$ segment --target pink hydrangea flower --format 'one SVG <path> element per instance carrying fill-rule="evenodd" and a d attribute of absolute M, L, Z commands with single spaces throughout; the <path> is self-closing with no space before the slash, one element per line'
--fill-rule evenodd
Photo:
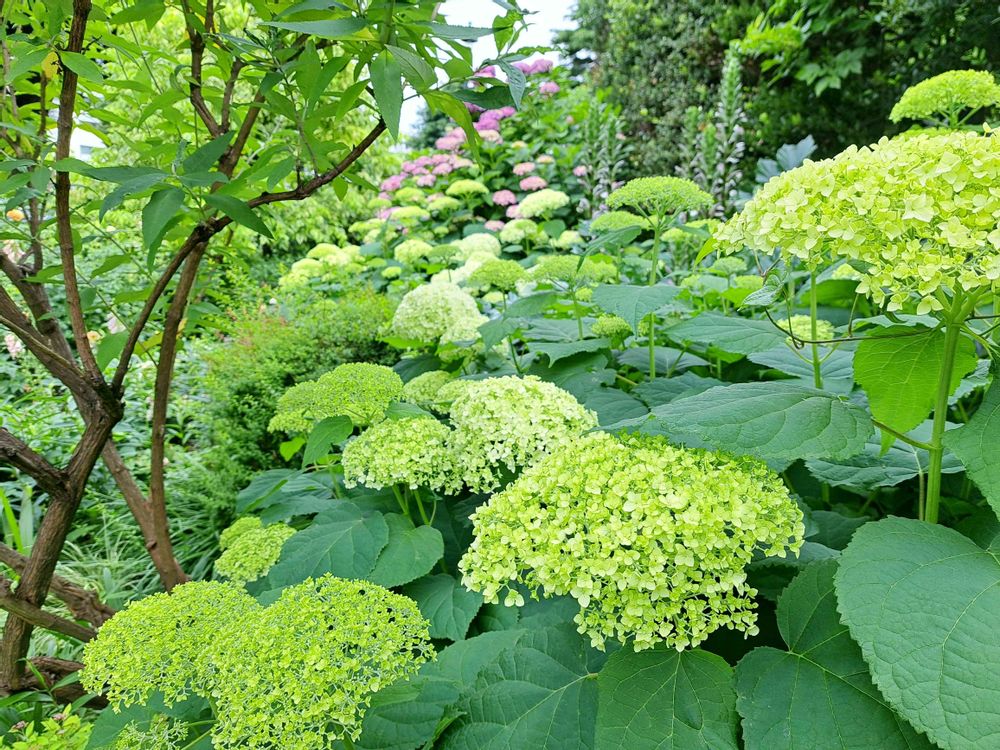
<path fill-rule="evenodd" d="M 545 58 L 540 58 L 534 62 L 534 73 L 544 73 L 549 72 L 553 69 L 554 65 L 553 61 Z"/>
<path fill-rule="evenodd" d="M 583 177 L 587 175 L 589 171 L 588 167 L 584 165 L 577 165 L 572 171 L 573 175 L 577 177 Z"/>
<path fill-rule="evenodd" d="M 551 95 L 559 92 L 560 88 L 558 84 L 553 81 L 545 81 L 540 85 L 539 89 L 541 93 L 547 95 Z"/>
<path fill-rule="evenodd" d="M 436 181 L 436 176 L 433 174 L 422 174 L 416 178 L 416 184 L 421 187 L 429 187 L 434 185 Z"/>
<path fill-rule="evenodd" d="M 12 358 L 16 359 L 24 352 L 24 346 L 20 339 L 13 334 L 6 334 L 4 338 L 5 347 Z"/>
<path fill-rule="evenodd" d="M 451 136 L 444 136 L 439 138 L 435 142 L 435 147 L 442 150 L 454 151 L 461 147 L 462 143 L 463 142 Z"/>
<path fill-rule="evenodd" d="M 453 165 L 456 169 L 472 167 L 474 164 L 470 159 L 463 157 L 455 157 L 457 158 L 453 161 Z"/>
<path fill-rule="evenodd" d="M 494 232 L 498 232 L 504 228 L 505 222 L 498 220 L 490 220 L 484 223 L 484 227 L 488 230 Z"/>
<path fill-rule="evenodd" d="M 532 173 L 535 169 L 535 164 L 532 162 L 520 162 L 522 163 L 515 164 L 512 169 L 513 173 L 517 176 L 524 176 Z"/>
<path fill-rule="evenodd" d="M 474 73 L 474 77 L 489 77 L 496 78 L 496 67 L 492 65 L 487 65 L 489 66 L 485 66 Z"/>
<path fill-rule="evenodd" d="M 453 169 L 452 165 L 448 163 L 440 163 L 435 166 L 432 171 L 432 175 L 446 175 L 450 173 Z"/>
<path fill-rule="evenodd" d="M 390 218 L 394 209 L 390 207 L 382 209 L 377 212 L 377 217 L 381 220 L 386 220 Z"/>
<path fill-rule="evenodd" d="M 402 185 L 406 175 L 401 174 L 397 174 L 389 177 L 381 183 L 381 190 L 387 192 L 393 192 L 399 189 Z"/>
<path fill-rule="evenodd" d="M 516 195 L 510 190 L 503 189 L 495 192 L 492 197 L 494 205 L 507 206 L 512 205 L 517 203 Z"/>
<path fill-rule="evenodd" d="M 476 113 L 483 112 L 484 108 L 471 102 L 464 102 L 466 109 L 471 113 Z"/>
<path fill-rule="evenodd" d="M 546 180 L 541 177 L 534 175 L 522 179 L 519 184 L 521 190 L 528 191 L 534 191 L 546 188 L 548 184 Z"/>
<path fill-rule="evenodd" d="M 490 143 L 499 144 L 503 143 L 503 139 L 499 131 L 492 129 L 487 129 L 479 131 L 481 138 L 485 141 Z"/>
<path fill-rule="evenodd" d="M 526 75 L 531 75 L 539 73 L 545 73 L 551 71 L 553 67 L 553 62 L 544 58 L 540 58 L 532 62 L 520 61 L 513 64 Z"/>
<path fill-rule="evenodd" d="M 519 204 L 515 204 L 508 207 L 506 211 L 506 216 L 510 219 L 514 219 L 521 218 Z"/>

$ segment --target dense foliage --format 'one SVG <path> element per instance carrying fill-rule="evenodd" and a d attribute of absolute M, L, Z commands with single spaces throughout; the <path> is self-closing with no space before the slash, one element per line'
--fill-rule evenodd
<path fill-rule="evenodd" d="M 329 231 L 271 245 L 253 238 L 258 214 L 191 189 L 183 195 L 244 225 L 201 271 L 174 281 L 159 328 L 127 353 L 95 297 L 77 308 L 67 265 L 41 280 L 8 274 L 0 300 L 49 287 L 55 316 L 81 310 L 104 327 L 78 340 L 57 327 L 43 339 L 96 364 L 95 383 L 126 359 L 121 394 L 150 407 L 118 416 L 109 433 L 136 478 L 158 488 L 161 536 L 140 534 L 144 517 L 117 501 L 118 463 L 80 473 L 80 449 L 100 421 L 85 389 L 35 332 L 48 318 L 0 305 L 0 324 L 12 332 L 0 357 L 0 496 L 4 535 L 0 597 L 8 629 L 28 623 L 30 676 L 8 669 L 0 715 L 7 742 L 19 748 L 337 750 L 580 750 L 848 750 L 988 747 L 1000 733 L 996 691 L 1000 478 L 990 448 L 1000 436 L 995 359 L 1000 263 L 1000 133 L 978 122 L 996 112 L 1000 87 L 980 66 L 950 70 L 906 89 L 880 114 L 879 135 L 811 161 L 812 141 L 792 143 L 742 177 L 742 129 L 767 90 L 744 91 L 740 67 L 798 39 L 770 69 L 787 77 L 840 10 L 815 2 L 789 21 L 785 2 L 750 22 L 751 4 L 728 4 L 732 32 L 710 27 L 724 70 L 720 106 L 686 147 L 691 158 L 680 174 L 635 175 L 626 160 L 648 146 L 625 133 L 641 117 L 534 51 L 506 53 L 519 13 L 504 1 L 491 29 L 455 28 L 439 22 L 432 2 L 291 7 L 270 26 L 292 34 L 294 80 L 314 83 L 299 112 L 302 154 L 325 144 L 322 112 L 365 119 L 344 101 L 369 96 L 384 128 L 396 118 L 405 79 L 445 115 L 434 138 L 410 153 L 379 153 L 336 192 L 346 203 L 318 219 Z M 175 173 L 134 188 L 146 229 Z M 476 70 L 462 38 L 493 35 L 501 55 Z M 56 554 L 40 600 L 23 595 L 44 549 Z M 668 15 L 684 8 L 613 2 L 580 11 Z M 185 580 L 163 578 L 157 540 L 172 542 Z M 141 3 L 122 12 L 153 35 L 169 30 Z M 46 547 L 53 516 L 70 503 L 66 544 Z M 344 51 L 318 80 L 294 60 Z M 31 193 L 6 224 L 30 233 Z M 17 433 L 39 446 L 56 479 L 12 438 Z M 263 43 L 230 27 L 211 43 Z M 195 210 L 183 203 L 159 243 Z M 816 97 L 837 85 L 804 77 Z M 87 192 L 94 173 L 73 162 Z M 719 9 L 684 6 L 691 19 Z M 270 116 L 290 114 L 279 98 Z M 675 54 L 699 52 L 686 40 Z"/>

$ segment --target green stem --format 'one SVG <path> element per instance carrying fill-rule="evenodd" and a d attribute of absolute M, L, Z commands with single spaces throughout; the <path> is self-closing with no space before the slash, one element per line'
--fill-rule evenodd
<path fill-rule="evenodd" d="M 403 513 L 406 518 L 412 520 L 409 509 L 408 503 L 397 485 L 392 485 L 392 490 Z"/>
<path fill-rule="evenodd" d="M 649 341 L 648 345 L 649 351 L 649 380 L 656 378 L 656 363 L 655 358 L 656 354 L 655 347 L 655 340 L 656 320 L 655 315 L 651 313 L 649 316 Z"/>
<path fill-rule="evenodd" d="M 419 513 L 425 525 L 430 525 L 431 521 L 427 514 L 418 488 L 414 488 L 412 491 L 414 497 L 416 501 Z"/>
<path fill-rule="evenodd" d="M 581 310 L 576 296 L 576 292 L 572 291 L 572 297 L 574 314 L 577 324 L 579 339 L 583 340 L 584 332 Z"/>
<path fill-rule="evenodd" d="M 930 523 L 938 523 L 942 474 L 943 444 L 954 363 L 962 326 L 962 317 L 953 312 L 946 321 L 944 350 L 938 382 L 929 450 L 930 459 L 927 480 L 927 490 L 924 520 Z M 961 302 L 957 297 L 953 304 L 953 311 L 957 309 L 961 307 Z"/>
<path fill-rule="evenodd" d="M 814 269 L 810 273 L 810 307 L 811 329 L 811 338 L 813 342 L 818 340 L 818 302 L 816 286 L 816 274 Z M 817 389 L 823 389 L 823 381 L 821 371 L 821 359 L 819 353 L 819 346 L 815 343 L 811 344 L 814 385 Z"/>

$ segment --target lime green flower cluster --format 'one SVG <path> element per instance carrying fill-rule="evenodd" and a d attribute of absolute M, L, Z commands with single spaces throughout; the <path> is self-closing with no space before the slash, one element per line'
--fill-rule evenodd
<path fill-rule="evenodd" d="M 451 432 L 448 426 L 429 415 L 411 418 L 385 421 L 368 429 L 358 437 L 350 441 L 344 449 L 342 459 L 345 484 L 349 487 L 360 485 L 374 489 L 401 485 L 414 489 L 422 486 L 452 494 L 462 488 L 462 478 L 457 474 L 453 453 L 448 444 Z"/>
<path fill-rule="evenodd" d="M 421 374 L 406 382 L 403 388 L 402 399 L 407 402 L 426 408 L 439 411 L 440 399 L 439 393 L 443 387 L 452 381 L 455 377 L 452 373 L 442 370 L 433 370 Z"/>
<path fill-rule="evenodd" d="M 398 374 L 388 367 L 367 363 L 349 363 L 341 365 L 314 381 L 307 381 L 292 387 L 279 398 L 276 413 L 269 425 L 270 431 L 305 432 L 311 429 L 317 421 L 334 416 L 347 416 L 359 427 L 380 421 L 390 403 L 401 397 L 403 384 Z"/>
<path fill-rule="evenodd" d="M 709 273 L 719 276 L 731 276 L 743 273 L 747 270 L 747 264 L 742 258 L 731 256 L 719 258 L 713 262 L 711 266 L 707 269 Z"/>
<path fill-rule="evenodd" d="M 432 655 L 427 624 L 413 601 L 368 582 L 343 580 L 328 575 L 284 589 L 278 601 L 266 608 L 233 584 L 198 582 L 181 585 L 169 594 L 157 594 L 131 604 L 102 627 L 97 638 L 85 646 L 82 682 L 88 690 L 105 693 L 116 708 L 146 701 L 153 690 L 160 690 L 168 707 L 192 692 L 211 700 L 218 720 L 212 731 L 214 746 L 220 750 L 327 747 L 340 738 L 358 738 L 364 714 L 374 692 L 414 673 Z"/>
<path fill-rule="evenodd" d="M 243 516 L 235 521 L 228 527 L 221 532 L 219 539 L 219 544 L 220 550 L 225 550 L 229 548 L 237 538 L 249 532 L 262 528 L 263 524 L 260 518 L 256 516 Z"/>
<path fill-rule="evenodd" d="M 189 725 L 185 722 L 162 715 L 157 715 L 152 718 L 148 724 L 143 725 L 136 722 L 131 722 L 119 733 L 111 750 L 182 750 L 190 731 Z"/>
<path fill-rule="evenodd" d="M 430 219 L 430 213 L 424 208 L 414 205 L 406 205 L 394 209 L 391 215 L 391 220 L 399 223 L 405 226 L 412 226 Z"/>
<path fill-rule="evenodd" d="M 419 187 L 403 187 L 396 191 L 393 196 L 396 201 L 402 204 L 413 204 L 425 202 L 425 194 Z"/>
<path fill-rule="evenodd" d="M 530 194 L 521 201 L 519 207 L 519 212 L 522 217 L 530 219 L 541 217 L 549 217 L 552 213 L 569 204 L 569 197 L 565 192 L 548 188 L 546 188 Z"/>
<path fill-rule="evenodd" d="M 393 252 L 393 257 L 399 262 L 406 265 L 414 265 L 425 259 L 432 248 L 432 244 L 420 239 L 407 239 L 398 244 Z"/>
<path fill-rule="evenodd" d="M 357 246 L 351 245 L 340 247 L 327 243 L 320 243 L 308 252 L 306 256 L 291 265 L 288 272 L 279 279 L 279 287 L 288 288 L 303 285 L 311 279 L 329 276 L 335 277 L 353 275 L 364 269 L 364 259 Z"/>
<path fill-rule="evenodd" d="M 460 564 L 466 587 L 483 593 L 487 601 L 523 604 L 515 584 L 524 584 L 535 595 L 571 595 L 581 607 L 574 621 L 598 648 L 609 638 L 631 642 L 636 651 L 663 642 L 680 650 L 698 645 L 720 626 L 756 634 L 755 590 L 747 585 L 745 567 L 758 549 L 771 556 L 799 551 L 804 531 L 802 514 L 779 479 L 763 462 L 671 446 L 663 437 L 635 436 L 620 438 L 604 433 L 592 433 L 564 444 L 525 472 L 472 516 L 475 538 Z"/>
<path fill-rule="evenodd" d="M 457 261 L 466 261 L 476 254 L 485 253 L 498 257 L 501 253 L 501 246 L 500 242 L 494 235 L 480 232 L 471 234 L 459 240 L 455 244 L 459 250 L 454 256 Z"/>
<path fill-rule="evenodd" d="M 617 266 L 609 259 L 603 259 L 599 256 L 592 256 L 582 259 L 578 256 L 570 255 L 545 255 L 538 258 L 529 272 L 531 278 L 538 281 L 573 283 L 585 284 L 590 283 L 606 283 L 618 280 L 619 274 Z"/>
<path fill-rule="evenodd" d="M 593 219 L 590 225 L 591 230 L 595 232 L 608 232 L 621 230 L 633 227 L 647 228 L 649 224 L 648 219 L 636 215 L 627 211 L 618 210 L 616 211 L 608 211 Z"/>
<path fill-rule="evenodd" d="M 446 195 L 453 197 L 468 197 L 487 194 L 489 190 L 483 183 L 476 180 L 468 179 L 459 179 L 452 183 L 446 190 Z"/>
<path fill-rule="evenodd" d="M 630 324 L 618 315 L 600 315 L 591 326 L 591 331 L 594 336 L 607 338 L 613 341 L 622 341 L 633 333 Z"/>
<path fill-rule="evenodd" d="M 941 120 L 953 126 L 959 124 L 962 112 L 970 114 L 982 109 L 1000 105 L 1000 86 L 989 71 L 956 70 L 946 72 L 920 82 L 908 88 L 892 109 L 890 119 L 896 123 L 904 119 L 925 120 Z"/>
<path fill-rule="evenodd" d="M 245 522 L 249 519 L 240 519 L 220 535 L 220 547 L 223 551 L 215 563 L 216 573 L 238 584 L 244 584 L 256 580 L 267 573 L 278 560 L 284 543 L 295 533 L 295 529 L 281 523 L 264 526 L 258 521 L 255 528 Z"/>
<path fill-rule="evenodd" d="M 500 232 L 500 240 L 507 244 L 519 244 L 525 241 L 534 242 L 544 239 L 544 234 L 537 224 L 533 220 L 526 218 L 520 218 L 507 223 Z"/>
<path fill-rule="evenodd" d="M 821 319 L 816 320 L 817 329 L 815 338 L 812 332 L 812 318 L 807 315 L 794 315 L 788 318 L 776 321 L 779 327 L 786 332 L 791 332 L 790 338 L 807 341 L 814 340 L 832 340 L 835 336 L 835 328 L 831 322 Z"/>
<path fill-rule="evenodd" d="M 1000 148 L 995 135 L 985 137 L 964 131 L 920 136 L 882 141 L 862 150 L 852 147 L 830 160 L 809 162 L 768 182 L 741 213 L 716 233 L 721 246 L 734 250 L 746 246 L 767 252 L 779 247 L 787 258 L 796 257 L 815 269 L 823 260 L 842 258 L 859 261 L 867 268 L 857 290 L 893 310 L 899 310 L 912 297 L 919 298 L 918 314 L 942 309 L 944 291 L 996 289 L 1000 278 L 1000 196 L 995 187 L 1000 177 Z"/>
<path fill-rule="evenodd" d="M 575 246 L 582 245 L 584 241 L 580 233 L 574 230 L 565 230 L 552 242 L 552 246 L 558 249 L 568 250 Z"/>
<path fill-rule="evenodd" d="M 493 288 L 505 292 L 513 291 L 522 282 L 527 278 L 527 272 L 517 261 L 502 259 L 494 259 L 484 263 L 471 274 L 468 280 L 468 286 L 480 288 Z"/>
<path fill-rule="evenodd" d="M 420 286 L 405 294 L 396 310 L 390 325 L 391 334 L 406 340 L 429 345 L 473 339 L 477 334 L 478 327 L 488 320 L 479 311 L 476 301 L 469 293 L 452 283 L 441 281 Z"/>
<path fill-rule="evenodd" d="M 113 706 L 140 704 L 148 700 L 153 691 L 161 692 L 166 705 L 174 705 L 218 678 L 212 645 L 219 643 L 219 635 L 232 629 L 235 623 L 245 623 L 260 609 L 260 605 L 241 587 L 223 582 L 194 582 L 178 586 L 170 593 L 156 594 L 130 603 L 101 627 L 97 637 L 85 646 L 81 682 L 88 691 L 104 694 Z"/>
<path fill-rule="evenodd" d="M 706 207 L 712 205 L 712 197 L 691 181 L 683 178 L 662 176 L 634 178 L 608 196 L 608 206 L 613 209 L 631 208 L 648 217 L 666 217 L 682 211 Z"/>
<path fill-rule="evenodd" d="M 428 202 L 428 209 L 434 212 L 448 212 L 458 210 L 461 206 L 461 202 L 454 198 L 449 196 L 440 196 Z"/>
<path fill-rule="evenodd" d="M 475 492 L 489 491 L 500 485 L 502 475 L 529 465 L 545 454 L 559 449 L 576 441 L 583 432 L 596 426 L 596 416 L 580 404 L 573 395 L 550 383 L 533 376 L 507 376 L 474 381 L 458 381 L 464 383 L 454 399 L 449 412 L 453 428 L 450 443 L 459 471 L 469 488 Z"/>

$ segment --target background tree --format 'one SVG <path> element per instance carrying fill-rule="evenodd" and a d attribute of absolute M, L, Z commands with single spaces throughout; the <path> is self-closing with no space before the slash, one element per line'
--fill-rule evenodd
<path fill-rule="evenodd" d="M 267 206 L 308 199 L 328 184 L 339 196 L 360 180 L 354 165 L 385 131 L 397 138 L 405 82 L 433 108 L 451 115 L 474 136 L 467 110 L 454 94 L 473 73 L 471 53 L 462 40 L 495 34 L 501 52 L 516 38 L 521 15 L 506 1 L 491 28 L 453 28 L 438 18 L 436 2 L 348 2 L 329 5 L 211 0 L 124 1 L 58 0 L 49 3 L 11 2 L 0 4 L 3 86 L 0 92 L 0 136 L 4 143 L 2 194 L 6 213 L 0 257 L 0 322 L 30 355 L 21 361 L 41 365 L 70 392 L 85 426 L 67 463 L 55 463 L 4 426 L 0 428 L 0 466 L 27 475 L 47 498 L 43 519 L 28 557 L 3 548 L 3 561 L 19 574 L 17 585 L 4 581 L 0 604 L 8 613 L 0 649 L 0 690 L 9 691 L 33 685 L 24 668 L 33 627 L 40 626 L 86 641 L 94 631 L 42 609 L 50 590 L 67 603 L 75 616 L 96 627 L 111 613 L 86 593 L 52 576 L 92 470 L 103 459 L 134 515 L 165 589 L 187 580 L 172 551 L 165 495 L 165 438 L 175 360 L 182 335 L 197 327 L 189 307 L 206 265 L 223 264 L 237 224 L 268 237 Z M 130 368 L 141 356 L 153 359 L 156 369 L 148 484 L 144 487 L 115 445 L 113 430 L 128 408 Z M 91 130 L 113 147 L 114 163 L 96 165 L 71 157 L 72 137 L 77 129 Z M 123 233 L 108 225 L 108 213 L 121 207 L 142 218 Z M 95 344 L 94 330 L 111 317 L 122 326 Z M 75 670 L 79 664 L 38 662 L 48 676 Z M 169 40 L 151 31 L 173 25 L 184 34 Z M 131 285 L 113 290 L 106 280 L 115 271 Z M 494 96 L 513 98 L 498 82 Z M 367 122 L 363 136 L 355 137 L 359 119 Z"/>

